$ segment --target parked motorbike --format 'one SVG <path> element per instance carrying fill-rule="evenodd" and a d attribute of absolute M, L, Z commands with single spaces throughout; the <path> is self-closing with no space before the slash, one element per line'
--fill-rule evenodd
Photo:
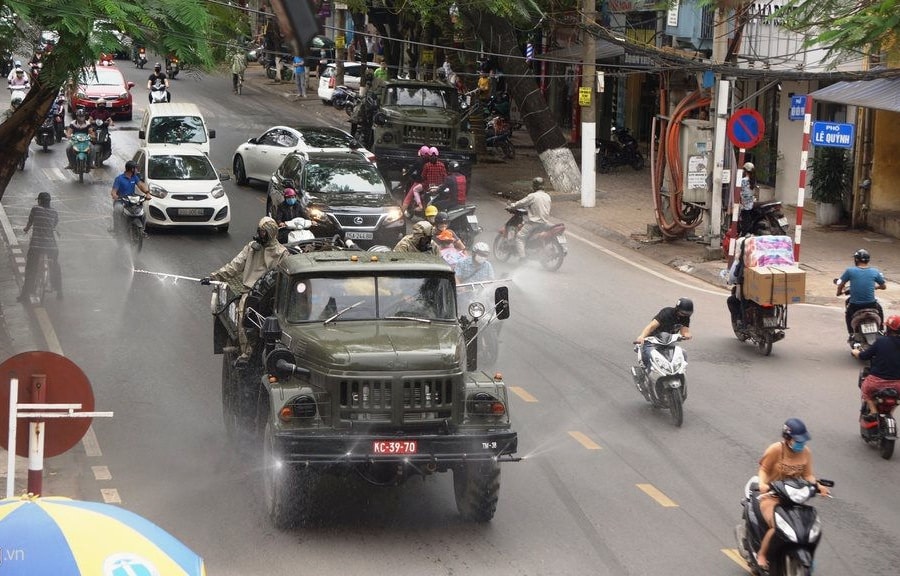
<path fill-rule="evenodd" d="M 738 221 L 738 231 L 741 236 L 749 234 L 756 235 L 788 235 L 788 220 L 784 215 L 781 202 L 769 202 L 761 204 L 757 203 L 748 211 L 742 211 L 741 217 Z"/>
<path fill-rule="evenodd" d="M 123 244 L 127 243 L 131 246 L 132 251 L 136 253 L 141 251 L 144 237 L 144 203 L 148 200 L 144 196 L 135 194 L 129 196 L 121 197 L 118 201 L 122 203 L 123 207 L 120 217 L 117 218 L 117 222 L 115 230 L 116 235 Z"/>
<path fill-rule="evenodd" d="M 109 129 L 109 123 L 99 118 L 95 120 L 94 133 L 94 138 L 92 143 L 95 167 L 101 167 L 104 161 L 111 157 L 112 147 Z"/>
<path fill-rule="evenodd" d="M 768 548 L 768 576 L 798 576 L 811 574 L 815 552 L 821 538 L 821 526 L 816 509 L 808 503 L 818 492 L 816 484 L 800 479 L 791 478 L 783 481 L 774 481 L 769 484 L 769 493 L 778 498 L 779 502 L 775 509 L 775 531 Z M 738 550 L 754 575 L 763 573 L 757 563 L 757 554 L 768 526 L 760 511 L 758 476 L 753 476 L 744 487 L 742 522 L 735 528 Z M 828 487 L 834 486 L 834 482 L 819 478 L 818 483 Z"/>
<path fill-rule="evenodd" d="M 292 60 L 289 56 L 283 55 L 279 56 L 275 56 L 266 61 L 266 75 L 268 79 L 273 80 L 277 79 L 277 71 L 276 58 L 280 59 L 281 67 L 281 81 L 291 81 L 293 78 L 293 67 Z"/>
<path fill-rule="evenodd" d="M 596 170 L 601 173 L 608 173 L 613 167 L 628 165 L 637 171 L 642 170 L 645 162 L 643 156 L 638 147 L 638 143 L 627 128 L 618 128 L 614 127 L 611 129 L 614 140 L 596 139 Z"/>
<path fill-rule="evenodd" d="M 133 61 L 138 69 L 143 69 L 147 62 L 146 53 L 146 49 L 142 47 L 137 50 Z"/>
<path fill-rule="evenodd" d="M 180 70 L 179 63 L 179 59 L 175 57 L 171 57 L 166 59 L 166 63 L 165 70 L 168 77 L 173 80 L 176 78 Z"/>
<path fill-rule="evenodd" d="M 90 136 L 84 133 L 76 133 L 72 135 L 71 141 L 75 154 L 74 172 L 78 175 L 79 182 L 83 182 L 84 175 L 90 171 L 91 167 L 91 159 L 90 159 L 92 148 Z"/>
<path fill-rule="evenodd" d="M 351 115 L 355 106 L 360 100 L 360 98 L 357 92 L 343 85 L 339 85 L 334 88 L 331 101 L 336 110 L 344 109 L 348 115 Z"/>
<path fill-rule="evenodd" d="M 515 148 L 511 142 L 512 126 L 503 116 L 497 115 L 489 119 L 485 131 L 485 138 L 486 146 L 492 150 L 500 153 L 507 159 L 515 159 Z"/>
<path fill-rule="evenodd" d="M 567 240 L 565 234 L 565 225 L 561 223 L 535 230 L 526 240 L 525 246 L 526 258 L 537 259 L 545 269 L 552 271 L 559 269 L 567 253 Z M 506 210 L 513 214 L 499 231 L 493 242 L 493 252 L 498 261 L 507 262 L 516 252 L 515 242 L 517 233 L 524 223 L 527 210 L 522 208 L 512 208 L 508 205 Z"/>
<path fill-rule="evenodd" d="M 872 307 L 859 309 L 854 313 L 850 321 L 852 333 L 848 339 L 848 343 L 852 349 L 857 348 L 864 350 L 871 346 L 879 336 L 883 335 L 883 318 L 878 308 Z M 844 288 L 843 295 L 850 295 L 849 283 Z M 832 280 L 836 285 L 840 284 L 840 278 Z M 845 309 L 849 304 L 849 298 L 845 304 Z"/>
<path fill-rule="evenodd" d="M 900 395 L 895 388 L 884 388 L 876 391 L 872 396 L 877 411 L 875 415 L 870 414 L 867 403 L 863 402 L 861 407 L 860 432 L 862 438 L 866 443 L 879 449 L 882 458 L 888 460 L 892 457 L 897 436 L 897 425 L 892 413 L 900 401 Z M 861 388 L 863 380 L 869 375 L 869 367 L 865 366 L 860 372 L 857 385 Z"/>
<path fill-rule="evenodd" d="M 787 326 L 787 307 L 783 305 L 761 305 L 751 300 L 745 299 L 739 299 L 733 294 L 728 300 L 729 313 L 732 307 L 739 307 L 739 322 L 733 324 L 733 330 L 736 337 L 742 342 L 749 340 L 756 345 L 761 354 L 766 356 L 770 355 L 774 343 L 784 339 Z"/>
<path fill-rule="evenodd" d="M 40 127 L 36 130 L 35 139 L 36 143 L 41 146 L 44 152 L 48 151 L 49 146 L 56 143 L 56 138 L 55 121 L 54 116 L 48 115 L 44 120 Z"/>
<path fill-rule="evenodd" d="M 634 349 L 638 356 L 638 364 L 631 368 L 633 379 L 638 390 L 653 407 L 668 409 L 672 423 L 676 426 L 681 426 L 683 422 L 683 403 L 687 397 L 686 367 L 687 363 L 683 349 L 676 343 L 684 338 L 680 334 L 663 332 L 658 335 L 645 338 L 644 342 L 652 347 L 650 353 L 649 366 L 643 365 L 642 344 L 635 343 Z"/>
<path fill-rule="evenodd" d="M 161 82 L 157 82 L 152 85 L 150 95 L 150 104 L 159 103 L 164 103 L 168 101 L 168 93 L 166 89 L 165 84 Z"/>

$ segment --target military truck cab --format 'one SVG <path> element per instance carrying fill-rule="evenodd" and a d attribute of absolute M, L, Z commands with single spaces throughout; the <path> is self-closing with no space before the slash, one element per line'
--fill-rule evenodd
<path fill-rule="evenodd" d="M 267 512 L 275 525 L 282 528 L 299 521 L 310 509 L 309 489 L 322 475 L 354 472 L 376 485 L 399 484 L 409 477 L 453 470 L 456 505 L 464 518 L 485 523 L 494 516 L 499 492 L 500 461 L 516 461 L 517 435 L 511 426 L 507 389 L 500 376 L 477 371 L 478 325 L 509 316 L 508 290 L 504 287 L 493 289 L 493 302 L 472 301 L 465 311 L 458 310 L 454 273 L 441 259 L 423 254 L 334 250 L 292 254 L 260 281 L 248 300 L 245 326 L 249 326 L 253 351 L 246 369 L 235 369 L 237 320 L 221 285 L 212 303 L 216 321 L 216 351 L 223 353 L 223 412 L 230 441 L 262 453 Z"/>

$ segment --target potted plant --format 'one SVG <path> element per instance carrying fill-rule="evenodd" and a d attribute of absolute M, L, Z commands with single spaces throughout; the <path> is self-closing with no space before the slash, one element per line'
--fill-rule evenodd
<path fill-rule="evenodd" d="M 850 193 L 852 184 L 853 165 L 847 150 L 833 147 L 817 147 L 811 162 L 812 174 L 810 185 L 812 199 L 817 202 L 816 213 L 818 225 L 830 225 L 838 222 L 842 214 L 844 197 Z"/>

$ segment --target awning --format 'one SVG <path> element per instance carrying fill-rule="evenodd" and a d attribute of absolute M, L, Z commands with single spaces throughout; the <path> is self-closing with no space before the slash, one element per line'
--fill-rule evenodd
<path fill-rule="evenodd" d="M 881 78 L 873 80 L 842 81 L 809 94 L 814 100 L 839 103 L 896 112 L 900 112 L 900 78 Z"/>
<path fill-rule="evenodd" d="M 580 64 L 583 62 L 584 48 L 583 44 L 573 44 L 566 47 L 549 51 L 544 54 L 536 55 L 533 60 L 547 60 L 553 62 L 560 62 L 576 64 Z M 602 40 L 595 41 L 596 53 L 596 60 L 599 61 L 614 58 L 622 55 L 626 52 L 622 46 L 614 43 Z"/>

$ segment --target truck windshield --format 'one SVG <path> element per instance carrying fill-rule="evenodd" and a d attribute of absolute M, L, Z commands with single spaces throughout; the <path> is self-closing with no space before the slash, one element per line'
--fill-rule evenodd
<path fill-rule="evenodd" d="M 454 321 L 456 317 L 455 286 L 450 277 L 439 275 L 414 276 L 386 275 L 372 276 L 361 276 L 295 277 L 292 281 L 286 309 L 286 318 L 290 323 L 323 322 L 343 311 L 333 322 L 395 318 L 410 318 L 441 321 Z"/>
<path fill-rule="evenodd" d="M 386 105 L 429 107 L 447 109 L 455 109 L 455 102 L 451 97 L 452 93 L 447 90 L 441 90 L 432 88 L 416 87 L 389 87 L 387 93 Z"/>

